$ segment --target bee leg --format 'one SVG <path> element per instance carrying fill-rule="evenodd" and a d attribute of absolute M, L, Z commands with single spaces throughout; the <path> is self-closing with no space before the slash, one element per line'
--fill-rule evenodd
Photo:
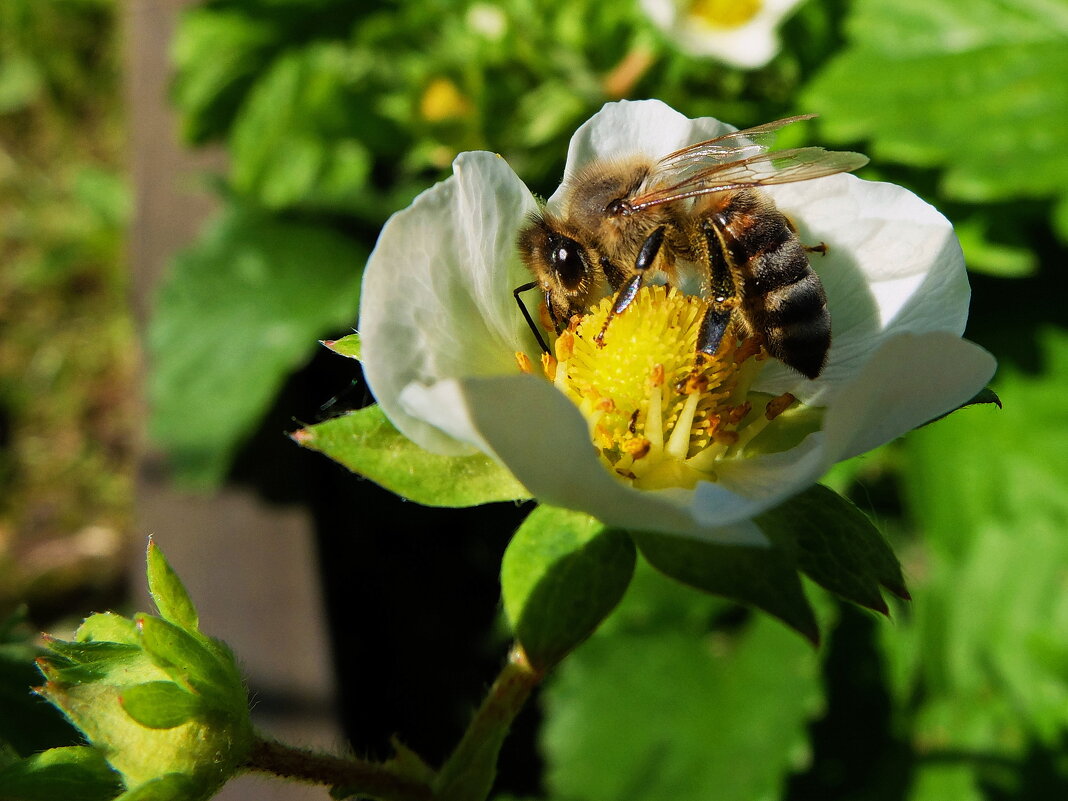
<path fill-rule="evenodd" d="M 520 297 L 520 293 L 534 289 L 538 286 L 537 282 L 530 282 L 517 287 L 513 291 L 513 295 L 528 326 L 534 335 L 543 352 L 547 354 L 551 353 L 540 331 Z M 552 311 L 550 306 L 550 316 Z"/>
<path fill-rule="evenodd" d="M 717 308 L 710 306 L 706 311 L 700 327 L 698 333 L 696 350 L 701 353 L 705 353 L 711 356 L 715 354 L 731 320 L 732 308 Z"/>
<path fill-rule="evenodd" d="M 663 243 L 666 231 L 666 226 L 660 226 L 649 235 L 639 251 L 634 263 L 635 275 L 619 289 L 616 295 L 611 312 L 606 319 L 601 331 L 594 337 L 596 343 L 603 346 L 603 339 L 611 320 L 624 311 L 634 299 L 643 282 L 644 274 L 654 263 Z"/>
<path fill-rule="evenodd" d="M 607 316 L 600 332 L 593 339 L 599 346 L 603 346 L 603 340 L 609 324 L 615 317 L 626 309 L 633 300 L 642 284 L 643 278 L 643 273 L 639 273 L 632 278 L 617 292 L 611 312 Z"/>
<path fill-rule="evenodd" d="M 821 241 L 819 244 L 812 246 L 803 246 L 805 251 L 809 253 L 818 253 L 821 255 L 826 255 L 829 249 L 828 245 Z"/>

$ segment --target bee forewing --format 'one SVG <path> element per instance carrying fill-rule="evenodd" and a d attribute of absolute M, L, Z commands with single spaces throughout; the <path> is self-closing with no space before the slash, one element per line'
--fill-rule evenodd
<path fill-rule="evenodd" d="M 805 147 L 786 150 L 760 153 L 731 161 L 710 165 L 702 164 L 694 171 L 693 166 L 685 164 L 674 165 L 662 171 L 658 168 L 646 180 L 637 195 L 628 200 L 630 207 L 635 210 L 696 196 L 746 187 L 782 184 L 803 181 L 858 169 L 868 163 L 868 158 L 862 154 L 846 151 L 828 151 L 819 147 Z"/>
<path fill-rule="evenodd" d="M 753 156 L 768 150 L 774 133 L 787 125 L 795 122 L 815 118 L 815 113 L 790 117 L 726 134 L 716 138 L 691 145 L 667 155 L 658 162 L 657 171 L 662 169 L 666 171 L 700 164 L 710 161 L 717 162 L 732 161 Z"/>

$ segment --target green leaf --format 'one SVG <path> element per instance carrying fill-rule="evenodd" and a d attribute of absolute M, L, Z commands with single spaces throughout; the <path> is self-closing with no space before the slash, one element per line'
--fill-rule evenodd
<path fill-rule="evenodd" d="M 147 576 L 149 592 L 159 612 L 163 618 L 188 631 L 198 631 L 198 613 L 184 585 L 154 541 L 150 539 L 147 554 Z"/>
<path fill-rule="evenodd" d="M 180 725 L 201 714 L 204 710 L 203 704 L 199 698 L 183 689 L 173 682 L 165 681 L 156 681 L 135 685 L 124 689 L 120 692 L 119 700 L 126 712 L 135 720 L 145 726 L 155 729 L 168 729 Z"/>
<path fill-rule="evenodd" d="M 361 357 L 361 343 L 359 334 L 355 333 L 340 338 L 336 340 L 325 340 L 320 342 L 326 347 L 337 354 L 347 357 L 359 360 Z"/>
<path fill-rule="evenodd" d="M 778 797 L 787 773 L 801 765 L 806 755 L 806 725 L 821 708 L 818 654 L 777 623 L 757 614 L 733 630 L 709 626 L 728 604 L 715 598 L 699 596 L 646 570 L 638 570 L 625 600 L 597 633 L 559 665 L 542 696 L 545 715 L 542 746 L 548 763 L 546 778 L 550 797 L 602 801 L 625 799 L 670 799 L 674 801 L 746 801 Z"/>
<path fill-rule="evenodd" d="M 497 501 L 529 499 L 529 493 L 508 470 L 488 457 L 480 454 L 462 457 L 444 456 L 425 451 L 399 433 L 378 406 L 372 406 L 293 432 L 292 437 L 299 445 L 322 453 L 355 472 L 408 499 L 427 506 L 464 507 Z"/>
<path fill-rule="evenodd" d="M 105 801 L 115 797 L 122 789 L 119 777 L 110 767 L 99 750 L 86 746 L 73 746 L 47 750 L 11 764 L 0 770 L 0 797 L 6 801 Z"/>
<path fill-rule="evenodd" d="M 269 209 L 280 209 L 295 206 L 343 211 L 362 204 L 373 157 L 358 135 L 367 125 L 374 108 L 360 97 L 360 91 L 374 65 L 339 42 L 318 42 L 304 49 L 281 56 L 257 82 L 246 103 L 237 116 L 231 138 L 232 178 L 235 188 Z"/>
<path fill-rule="evenodd" d="M 1068 183 L 1068 153 L 1058 133 L 1068 127 L 1068 93 L 1063 92 L 1063 76 L 1068 73 L 1068 13 L 1064 4 L 1047 0 L 904 0 L 891 4 L 875 0 L 857 0 L 848 21 L 849 46 L 828 64 L 804 92 L 801 106 L 820 110 L 827 139 L 841 143 L 870 138 L 872 158 L 926 167 L 944 167 L 943 188 L 948 196 L 973 201 L 999 200 L 1010 196 L 1059 197 Z"/>
<path fill-rule="evenodd" d="M 516 638 L 537 670 L 547 670 L 590 635 L 621 599 L 633 573 L 635 557 L 634 545 L 627 534 L 604 526 L 586 514 L 539 505 L 527 518 L 511 540 L 502 561 L 501 578 L 504 608 Z"/>
<path fill-rule="evenodd" d="M 757 518 L 760 527 L 775 545 L 794 556 L 799 569 L 826 589 L 853 603 L 886 614 L 888 609 L 880 591 L 880 584 L 902 598 L 909 598 L 897 558 L 880 533 L 862 512 L 846 499 L 826 487 L 816 485 Z"/>
<path fill-rule="evenodd" d="M 819 642 L 820 634 L 817 621 L 804 593 L 794 557 L 780 548 L 723 545 L 670 535 L 643 532 L 633 534 L 637 546 L 649 564 L 669 577 L 700 590 L 754 606 L 778 618 L 815 644 Z"/>
<path fill-rule="evenodd" d="M 168 451 L 181 478 L 204 484 L 216 483 L 226 471 L 232 453 L 257 424 L 287 375 L 309 358 L 322 332 L 351 324 L 357 312 L 359 283 L 366 252 L 346 238 L 320 226 L 274 220 L 246 210 L 229 209 L 209 227 L 198 243 L 175 258 L 173 272 L 158 297 L 148 336 L 153 368 L 148 381 L 153 410 L 150 422 L 152 436 Z"/>

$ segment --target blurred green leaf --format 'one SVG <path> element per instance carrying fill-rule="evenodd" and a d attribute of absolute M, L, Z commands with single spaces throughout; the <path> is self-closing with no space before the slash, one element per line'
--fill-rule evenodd
<path fill-rule="evenodd" d="M 1013 221 L 1007 221 L 998 209 L 986 210 L 982 207 L 968 214 L 954 215 L 954 228 L 961 243 L 969 270 L 998 277 L 1015 278 L 1030 276 L 1037 270 L 1038 258 L 1032 247 L 1032 243 L 1024 241 L 1009 243 L 999 240 L 1004 236 L 1016 233 Z"/>
<path fill-rule="evenodd" d="M 283 56 L 258 80 L 245 105 L 236 117 L 230 143 L 234 188 L 270 209 L 294 206 L 339 210 L 361 204 L 372 159 L 359 134 L 375 122 L 372 110 L 358 92 L 374 65 L 353 57 L 348 47 L 333 43 L 320 43 Z"/>
<path fill-rule="evenodd" d="M 1068 475 L 1065 471 L 1068 431 L 1064 424 L 1064 399 L 1068 390 L 1068 333 L 1046 328 L 1040 336 L 1043 354 L 1042 372 L 1030 374 L 1003 363 L 994 385 L 1005 404 L 1002 410 L 984 407 L 957 414 L 911 434 L 905 445 L 904 485 L 909 508 L 922 534 L 922 551 L 913 558 L 915 600 L 911 615 L 884 643 L 894 676 L 894 689 L 902 704 L 920 697 L 914 736 L 928 754 L 943 751 L 1018 757 L 1029 739 L 1058 748 L 1068 727 L 1068 598 L 1063 588 L 1068 561 Z"/>
<path fill-rule="evenodd" d="M 172 57 L 176 67 L 173 95 L 176 104 L 183 113 L 182 124 L 184 136 L 189 142 L 198 143 L 219 136 L 227 130 L 245 94 L 268 62 L 273 50 L 279 46 L 279 32 L 268 20 L 252 15 L 203 7 L 186 10 L 178 27 L 172 50 Z"/>
<path fill-rule="evenodd" d="M 301 429 L 291 436 L 299 445 L 321 453 L 403 497 L 427 506 L 464 507 L 497 501 L 527 499 L 530 494 L 507 469 L 483 454 L 457 457 L 434 454 L 420 448 L 397 431 L 379 407 L 375 405 Z"/>
<path fill-rule="evenodd" d="M 732 631 L 709 626 L 730 605 L 719 599 L 699 596 L 646 570 L 639 570 L 621 606 L 589 640 L 561 663 L 543 695 L 546 718 L 543 739 L 550 797 L 603 801 L 626 799 L 670 799 L 674 801 L 747 801 L 778 796 L 786 775 L 807 759 L 806 724 L 821 708 L 818 656 L 808 645 L 775 622 L 757 614 Z"/>
<path fill-rule="evenodd" d="M 323 227 L 271 219 L 246 210 L 230 208 L 208 228 L 198 243 L 175 258 L 172 273 L 158 296 L 149 331 L 152 370 L 148 381 L 152 406 L 151 433 L 168 451 L 181 478 L 206 485 L 218 481 L 224 474 L 233 451 L 254 427 L 288 374 L 309 358 L 323 332 L 352 324 L 357 312 L 360 275 L 367 253 L 345 237 Z"/>
<path fill-rule="evenodd" d="M 34 103 L 42 91 L 43 81 L 39 70 L 32 60 L 15 55 L 7 55 L 0 59 L 0 114 L 7 114 L 18 111 Z"/>
<path fill-rule="evenodd" d="M 540 505 L 532 511 L 511 540 L 502 560 L 501 580 L 504 609 L 516 638 L 537 670 L 547 670 L 589 636 L 622 598 L 633 574 L 635 559 L 634 545 L 626 532 L 610 529 L 586 514 Z"/>
<path fill-rule="evenodd" d="M 830 141 L 871 140 L 870 154 L 876 159 L 944 169 L 943 188 L 947 196 L 970 201 L 1002 200 L 1008 197 L 1062 197 L 1068 184 L 1068 152 L 1060 135 L 1068 126 L 1068 93 L 1063 91 L 1063 77 L 1068 71 L 1068 6 L 1055 0 L 903 0 L 892 5 L 876 0 L 858 0 L 852 7 L 847 26 L 849 46 L 829 63 L 803 93 L 802 105 L 824 114 L 823 132 Z"/>
<path fill-rule="evenodd" d="M 119 775 L 112 770 L 99 750 L 88 746 L 72 746 L 47 750 L 0 769 L 0 798 L 6 801 L 103 801 L 114 798 L 121 790 Z"/>

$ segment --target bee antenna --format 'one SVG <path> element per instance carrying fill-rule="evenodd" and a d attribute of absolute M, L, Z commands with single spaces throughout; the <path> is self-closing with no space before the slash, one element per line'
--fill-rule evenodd
<path fill-rule="evenodd" d="M 526 322 L 531 331 L 534 335 L 542 351 L 547 354 L 552 354 L 534 320 L 520 297 L 520 293 L 534 289 L 538 287 L 537 282 L 533 281 L 516 287 L 513 291 L 513 295 Z"/>

